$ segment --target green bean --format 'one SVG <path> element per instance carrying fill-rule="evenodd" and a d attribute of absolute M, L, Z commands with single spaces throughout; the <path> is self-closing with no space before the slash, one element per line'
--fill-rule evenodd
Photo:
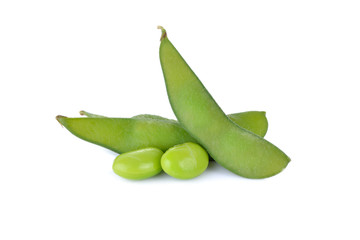
<path fill-rule="evenodd" d="M 194 138 L 186 132 L 182 126 L 177 121 L 154 115 L 144 114 L 135 116 L 132 118 L 109 118 L 95 114 L 89 113 L 85 111 L 81 111 L 81 115 L 90 116 L 87 118 L 68 118 L 60 115 L 55 118 L 74 135 L 84 140 L 101 146 L 119 153 L 123 153 L 143 148 L 151 147 L 155 147 L 164 151 L 178 144 L 189 142 L 197 142 Z M 251 112 L 238 113 L 229 115 L 233 121 L 246 128 L 263 136 L 266 132 L 268 127 L 268 123 L 264 112 L 251 111 Z"/>
<path fill-rule="evenodd" d="M 162 155 L 161 160 L 161 165 L 163 170 L 169 175 L 175 178 L 182 179 L 189 179 L 194 178 L 200 175 L 205 171 L 207 167 L 209 162 L 209 158 L 206 150 L 199 145 L 195 143 L 187 142 L 189 143 L 180 144 L 173 147 L 169 149 Z"/>
<path fill-rule="evenodd" d="M 264 178 L 272 176 L 280 172 L 286 167 L 290 160 L 288 156 L 273 144 L 237 125 L 227 117 L 204 86 L 173 45 L 169 40 L 165 30 L 161 26 L 162 31 L 161 42 L 159 52 L 161 65 L 166 85 L 169 100 L 174 113 L 177 119 L 187 132 L 198 141 L 197 142 L 205 148 L 214 160 L 224 167 L 238 175 L 249 178 Z"/>
<path fill-rule="evenodd" d="M 140 180 L 149 178 L 158 174 L 162 171 L 161 164 L 161 159 L 163 152 L 156 148 L 144 148 L 146 149 L 141 149 L 121 154 L 116 157 L 113 164 L 113 171 L 118 175 L 125 178 L 135 180 Z"/>

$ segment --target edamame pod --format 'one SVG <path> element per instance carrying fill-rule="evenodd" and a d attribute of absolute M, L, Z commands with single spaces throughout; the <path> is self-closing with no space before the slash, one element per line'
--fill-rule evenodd
<path fill-rule="evenodd" d="M 164 151 L 177 144 L 185 142 L 191 142 L 195 141 L 179 124 L 165 123 L 161 120 L 153 119 L 121 118 L 69 118 L 62 116 L 56 116 L 57 120 L 74 135 L 84 140 L 104 147 L 119 153 L 123 153 L 143 148 L 154 147 Z"/>
<path fill-rule="evenodd" d="M 235 113 L 227 115 L 233 122 L 246 129 L 262 137 L 265 136 L 268 129 L 268 122 L 266 117 L 266 113 L 263 111 L 249 111 L 245 112 Z M 161 120 L 168 123 L 173 123 L 180 124 L 176 120 L 170 119 L 156 115 L 148 114 L 142 114 L 131 117 L 133 118 L 142 119 L 150 119 Z M 90 113 L 84 110 L 80 111 L 80 115 L 82 115 L 93 118 L 105 118 L 106 116 Z"/>
<path fill-rule="evenodd" d="M 177 121 L 154 115 L 145 114 L 136 116 L 132 118 L 109 118 L 95 114 L 89 113 L 85 111 L 81 111 L 81 115 L 90 116 L 87 118 L 69 118 L 62 116 L 57 116 L 56 119 L 74 135 L 84 140 L 101 146 L 114 151 L 118 153 L 122 153 L 148 147 L 155 147 L 165 151 L 175 145 L 187 142 L 196 142 L 195 139 L 188 134 Z M 238 124 L 246 128 L 263 136 L 266 132 L 268 127 L 267 119 L 264 112 L 252 111 L 249 112 L 239 113 L 228 115 Z"/>
<path fill-rule="evenodd" d="M 169 100 L 174 113 L 180 123 L 187 131 L 194 138 L 205 148 L 214 160 L 224 167 L 238 175 L 249 178 L 264 178 L 272 176 L 280 172 L 286 167 L 290 160 L 288 156 L 273 144 L 237 125 L 227 117 L 192 70 L 169 40 L 165 29 L 159 27 L 162 31 L 161 42 L 159 52 L 161 65 L 166 85 Z"/>

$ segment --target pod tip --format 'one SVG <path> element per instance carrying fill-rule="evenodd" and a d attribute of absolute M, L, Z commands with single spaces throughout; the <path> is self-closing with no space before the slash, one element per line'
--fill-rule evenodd
<path fill-rule="evenodd" d="M 159 25 L 158 27 L 157 25 L 157 29 L 159 29 L 163 32 L 162 33 L 160 40 L 161 42 L 165 37 L 166 39 L 167 35 L 166 31 L 163 27 Z"/>
<path fill-rule="evenodd" d="M 56 119 L 60 124 L 62 127 L 63 125 L 61 121 L 61 120 L 67 117 L 61 115 L 57 115 L 56 118 Z"/>
<path fill-rule="evenodd" d="M 82 116 L 85 115 L 85 111 L 83 110 L 82 110 L 78 113 Z"/>

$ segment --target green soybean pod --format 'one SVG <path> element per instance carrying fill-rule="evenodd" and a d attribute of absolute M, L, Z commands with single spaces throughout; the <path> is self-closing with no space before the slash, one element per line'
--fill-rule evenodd
<path fill-rule="evenodd" d="M 224 167 L 238 175 L 249 178 L 264 178 L 272 176 L 280 172 L 286 167 L 290 160 L 288 156 L 273 144 L 237 125 L 227 117 L 192 70 L 169 40 L 166 32 L 162 27 L 158 27 L 162 30 L 161 42 L 159 52 L 161 65 L 166 85 L 168 97 L 173 111 L 181 125 L 186 129 L 189 134 L 197 140 L 208 152 L 214 160 Z"/>
<path fill-rule="evenodd" d="M 156 147 L 163 151 L 164 151 L 173 146 L 185 142 L 191 142 L 195 141 L 179 124 L 170 123 L 155 119 L 123 118 L 69 118 L 62 116 L 56 116 L 57 120 L 74 135 L 86 141 L 102 146 L 118 153 L 123 153 L 139 149 L 150 147 Z"/>
<path fill-rule="evenodd" d="M 141 149 L 121 154 L 116 157 L 113 164 L 113 171 L 118 175 L 124 178 L 135 180 L 141 180 L 149 178 L 154 176 L 158 174 L 162 171 L 161 164 L 161 158 L 163 153 L 160 149 L 154 148 L 144 148 L 146 149 Z"/>
<path fill-rule="evenodd" d="M 244 112 L 235 114 L 231 114 L 227 115 L 229 119 L 241 127 L 263 138 L 266 134 L 268 129 L 268 122 L 266 117 L 266 113 L 263 111 L 246 111 L 248 112 Z"/>
<path fill-rule="evenodd" d="M 262 137 L 265 136 L 268 129 L 268 122 L 266 116 L 266 112 L 262 111 L 249 111 L 245 112 L 235 113 L 227 115 L 233 122 L 246 129 Z M 170 119 L 156 115 L 148 114 L 141 114 L 131 117 L 138 119 L 146 119 L 161 120 L 168 123 L 173 123 L 180 124 L 176 120 Z M 105 116 L 91 113 L 86 111 L 80 111 L 80 114 L 88 117 L 95 118 L 105 118 Z"/>
<path fill-rule="evenodd" d="M 56 118 L 64 127 L 74 135 L 84 140 L 109 149 L 118 153 L 122 153 L 148 147 L 155 147 L 165 151 L 169 148 L 175 145 L 187 142 L 196 142 L 196 140 L 188 134 L 182 126 L 175 120 L 165 118 L 155 115 L 144 114 L 135 116 L 132 118 L 108 118 L 95 114 L 89 113 L 85 111 L 81 111 L 81 115 L 90 116 L 87 118 L 70 118 L 58 115 Z M 268 127 L 267 119 L 264 112 L 251 111 L 229 115 L 236 123 L 264 137 Z"/>
<path fill-rule="evenodd" d="M 162 155 L 161 160 L 161 165 L 163 170 L 169 175 L 175 178 L 182 179 L 191 179 L 196 177 L 200 175 L 205 171 L 207 167 L 209 162 L 209 158 L 206 150 L 196 143 L 188 142 L 189 143 L 180 144 L 173 147 L 169 149 Z"/>

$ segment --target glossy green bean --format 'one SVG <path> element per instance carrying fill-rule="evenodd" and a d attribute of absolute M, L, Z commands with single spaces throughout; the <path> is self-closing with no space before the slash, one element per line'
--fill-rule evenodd
<path fill-rule="evenodd" d="M 163 170 L 169 175 L 175 178 L 182 179 L 189 179 L 194 178 L 202 174 L 206 169 L 208 165 L 209 161 L 209 157 L 205 149 L 203 149 L 200 145 L 190 142 L 177 145 L 169 149 L 162 155 L 161 160 L 161 165 Z"/>
<path fill-rule="evenodd" d="M 161 162 L 161 158 L 163 153 L 160 149 L 154 148 L 144 148 L 146 149 L 141 149 L 121 154 L 116 157 L 113 164 L 113 171 L 118 175 L 124 178 L 135 180 L 141 180 L 149 178 L 154 176 L 158 174 L 162 171 Z"/>

